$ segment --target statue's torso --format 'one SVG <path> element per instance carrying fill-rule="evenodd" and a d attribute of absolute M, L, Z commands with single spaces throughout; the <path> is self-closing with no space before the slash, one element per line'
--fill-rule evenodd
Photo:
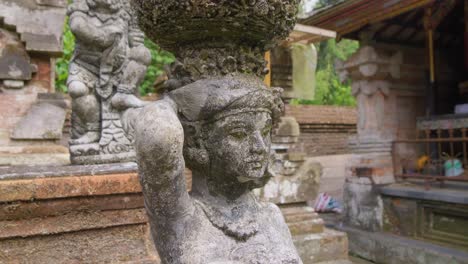
<path fill-rule="evenodd" d="M 278 208 L 272 204 L 263 204 L 257 218 L 259 226 L 258 232 L 244 241 L 227 235 L 221 230 L 213 225 L 201 207 L 196 206 L 194 216 L 186 228 L 186 236 L 182 242 L 181 249 L 182 256 L 180 262 L 182 264 L 236 263 L 249 264 L 298 264 L 302 263 L 298 255 L 296 250 L 292 244 L 288 229 Z"/>

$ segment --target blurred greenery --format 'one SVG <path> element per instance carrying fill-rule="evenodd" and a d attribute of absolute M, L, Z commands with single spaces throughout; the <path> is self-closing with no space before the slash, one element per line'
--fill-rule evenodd
<path fill-rule="evenodd" d="M 168 52 L 163 50 L 150 40 L 145 38 L 145 46 L 150 49 L 152 57 L 152 62 L 148 69 L 147 73 L 143 82 L 140 87 L 140 94 L 143 95 L 154 92 L 154 86 L 156 79 L 164 73 L 164 69 L 165 65 L 172 63 L 175 59 L 174 55 Z"/>
<path fill-rule="evenodd" d="M 355 52 L 359 47 L 359 42 L 345 39 L 338 43 L 333 39 L 317 44 L 318 56 L 318 62 L 316 74 L 316 83 L 315 100 L 304 100 L 296 99 L 292 100 L 291 104 L 296 105 L 300 104 L 313 105 L 327 105 L 350 106 L 355 106 L 356 104 L 355 98 L 351 94 L 350 82 L 341 83 L 335 69 L 335 61 L 338 59 L 345 60 Z"/>
<path fill-rule="evenodd" d="M 173 62 L 175 57 L 170 53 L 161 49 L 149 39 L 145 39 L 145 46 L 150 49 L 152 57 L 152 63 L 148 68 L 147 73 L 143 82 L 139 88 L 140 94 L 143 95 L 154 92 L 154 85 L 157 78 L 164 73 L 164 66 Z M 68 69 L 69 63 L 73 55 L 73 51 L 75 47 L 75 38 L 70 30 L 68 23 L 68 17 L 64 27 L 63 43 L 64 49 L 63 56 L 56 61 L 56 78 L 55 83 L 57 91 L 65 93 L 67 92 L 66 82 L 68 77 Z"/>
<path fill-rule="evenodd" d="M 304 100 L 296 99 L 292 100 L 291 104 L 327 105 L 350 106 L 355 106 L 356 104 L 355 98 L 352 96 L 351 91 L 350 83 L 341 83 L 335 69 L 335 62 L 337 59 L 341 60 L 345 60 L 351 56 L 359 47 L 359 42 L 351 40 L 344 39 L 337 43 L 335 39 L 332 39 L 315 44 L 318 52 L 318 61 L 316 75 L 316 83 L 315 100 Z M 319 0 L 316 5 L 315 9 L 319 8 L 339 2 L 339 0 Z"/>
<path fill-rule="evenodd" d="M 66 83 L 68 76 L 68 69 L 69 61 L 71 60 L 75 46 L 75 36 L 71 33 L 68 22 L 68 17 L 65 22 L 63 38 L 63 54 L 61 58 L 57 59 L 56 64 L 56 78 L 55 82 L 56 90 L 60 92 L 67 93 L 67 88 Z"/>

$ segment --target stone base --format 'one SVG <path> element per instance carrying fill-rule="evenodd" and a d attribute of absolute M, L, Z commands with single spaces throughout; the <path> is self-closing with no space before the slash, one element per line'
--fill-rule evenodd
<path fill-rule="evenodd" d="M 468 184 L 464 183 L 446 183 L 442 188 L 436 184 L 427 190 L 427 185 L 423 182 L 414 181 L 394 184 L 381 188 L 384 211 L 384 231 L 397 235 L 426 241 L 432 243 L 456 249 L 468 250 L 468 231 L 466 228 L 468 224 Z"/>
<path fill-rule="evenodd" d="M 313 264 L 332 261 L 348 261 L 348 239 L 345 233 L 325 228 L 323 233 L 292 236 L 297 249 L 302 259 L 304 264 Z"/>
<path fill-rule="evenodd" d="M 136 153 L 134 152 L 125 152 L 127 153 L 111 154 L 106 154 L 88 155 L 78 156 L 72 155 L 71 158 L 71 163 L 76 165 L 80 165 L 103 164 L 118 163 L 131 162 L 135 162 L 136 160 Z"/>
<path fill-rule="evenodd" d="M 0 148 L 0 166 L 27 166 L 40 165 L 38 166 L 49 165 L 62 166 L 70 164 L 70 156 L 66 147 L 58 145 L 34 145 L 32 146 L 1 147 Z"/>
<path fill-rule="evenodd" d="M 346 232 L 349 238 L 350 252 L 352 254 L 376 263 L 389 264 L 400 264 L 404 263 L 419 264 L 468 264 L 468 252 L 461 250 L 457 250 L 421 241 L 405 238 L 398 236 L 379 232 L 373 233 L 347 227 L 341 229 Z"/>
<path fill-rule="evenodd" d="M 150 237 L 144 205 L 135 163 L 125 164 L 53 167 L 20 167 L 0 168 L 0 231 L 0 263 L 28 263 L 32 260 L 38 263 L 161 263 Z M 288 225 L 292 231 L 294 242 L 305 264 L 327 261 L 347 260 L 348 246 L 346 234 L 324 228 L 323 222 L 311 208 L 301 204 L 280 206 Z"/>

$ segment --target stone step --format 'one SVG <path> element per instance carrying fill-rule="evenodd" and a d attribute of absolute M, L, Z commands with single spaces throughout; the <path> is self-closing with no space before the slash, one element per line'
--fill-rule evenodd
<path fill-rule="evenodd" d="M 336 260 L 334 261 L 328 261 L 316 263 L 317 264 L 352 264 L 354 263 L 348 260 Z"/>
<path fill-rule="evenodd" d="M 281 207 L 281 210 L 284 216 L 292 235 L 316 234 L 324 232 L 324 222 L 314 210 L 314 209 L 305 205 L 298 205 L 294 206 Z"/>
<path fill-rule="evenodd" d="M 304 264 L 313 264 L 330 261 L 344 261 L 348 260 L 348 241 L 346 233 L 341 232 L 334 230 L 325 228 L 323 232 L 319 234 L 315 234 L 299 235 L 293 236 L 294 243 L 302 259 Z M 341 262 L 344 264 L 347 262 Z"/>

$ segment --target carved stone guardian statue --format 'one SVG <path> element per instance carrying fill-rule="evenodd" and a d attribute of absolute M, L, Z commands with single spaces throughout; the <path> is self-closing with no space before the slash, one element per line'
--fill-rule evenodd
<path fill-rule="evenodd" d="M 141 182 L 154 240 L 163 263 L 174 264 L 242 263 L 281 264 L 295 264 L 302 263 L 293 244 L 290 232 L 277 205 L 259 202 L 252 193 L 253 189 L 264 186 L 272 176 L 271 169 L 271 128 L 280 115 L 283 107 L 280 97 L 280 89 L 270 89 L 261 82 L 265 72 L 264 52 L 275 45 L 278 40 L 285 38 L 294 27 L 299 0 L 132 0 L 139 17 L 140 25 L 147 35 L 163 47 L 175 53 L 179 61 L 172 68 L 171 78 L 167 83 L 168 91 L 163 99 L 143 108 L 134 123 L 137 156 Z M 192 193 L 187 192 L 184 173 L 185 165 L 193 171 Z"/>
<path fill-rule="evenodd" d="M 69 70 L 68 88 L 72 99 L 72 139 L 70 143 L 70 148 L 72 163 L 79 164 L 86 164 L 131 161 L 135 159 L 135 154 L 133 146 L 133 136 L 125 133 L 121 120 L 122 112 L 129 108 L 139 108 L 144 106 L 143 102 L 137 98 L 138 88 L 146 73 L 147 67 L 151 61 L 151 55 L 148 49 L 143 45 L 144 35 L 139 29 L 128 0 L 76 0 L 69 6 L 70 28 L 76 39 L 76 46 Z"/>

